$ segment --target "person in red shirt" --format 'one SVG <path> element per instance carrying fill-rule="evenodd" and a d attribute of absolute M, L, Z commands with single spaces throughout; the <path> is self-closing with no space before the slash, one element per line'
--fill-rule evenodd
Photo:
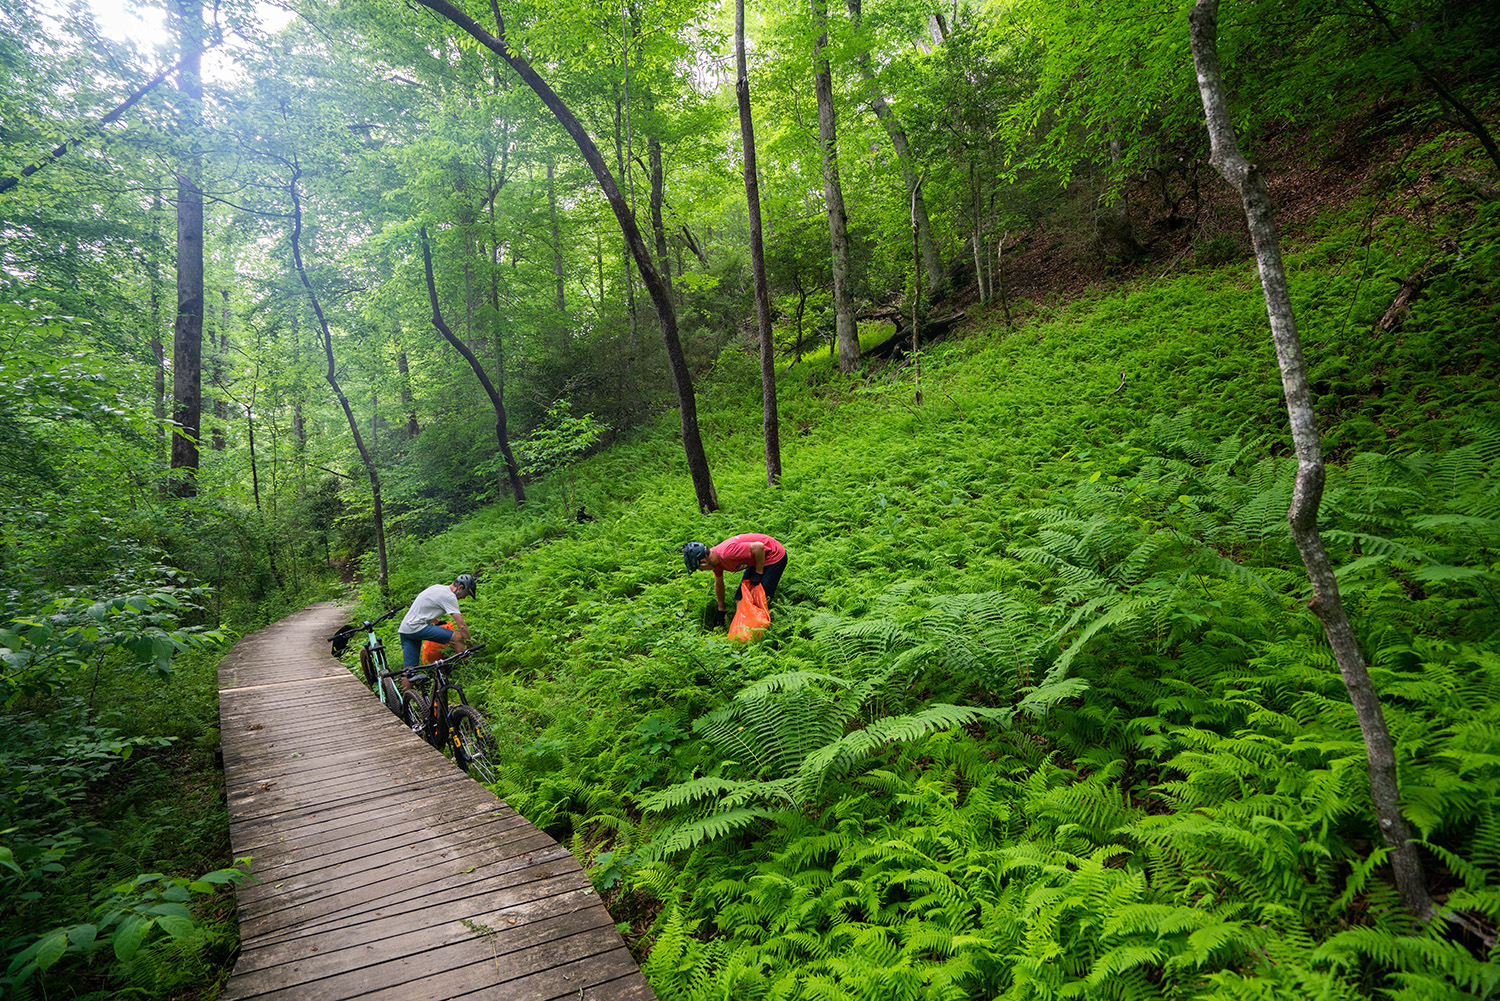
<path fill-rule="evenodd" d="M 717 608 L 714 625 L 724 626 L 726 603 L 723 575 L 726 570 L 732 572 L 745 571 L 732 597 L 737 604 L 744 584 L 760 583 L 764 589 L 769 604 L 787 564 L 787 551 L 781 543 L 766 534 L 746 533 L 731 537 L 711 548 L 700 542 L 688 542 L 682 549 L 684 560 L 688 570 L 709 569 L 714 573 Z"/>

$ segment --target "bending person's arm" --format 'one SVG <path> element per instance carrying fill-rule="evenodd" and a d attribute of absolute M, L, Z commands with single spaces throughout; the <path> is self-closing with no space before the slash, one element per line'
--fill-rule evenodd
<path fill-rule="evenodd" d="M 452 616 L 453 624 L 453 644 L 458 652 L 465 650 L 470 641 L 470 631 L 461 614 L 453 612 Z"/>

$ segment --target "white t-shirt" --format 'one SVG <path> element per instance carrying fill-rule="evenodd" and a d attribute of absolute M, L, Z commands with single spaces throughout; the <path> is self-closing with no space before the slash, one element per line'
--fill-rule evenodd
<path fill-rule="evenodd" d="M 421 591 L 401 622 L 398 633 L 413 633 L 437 619 L 459 614 L 459 606 L 457 597 L 448 584 L 435 584 Z"/>

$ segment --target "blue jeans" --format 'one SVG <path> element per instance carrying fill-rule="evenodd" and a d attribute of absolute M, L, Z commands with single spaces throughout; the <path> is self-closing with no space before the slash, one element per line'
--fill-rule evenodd
<path fill-rule="evenodd" d="M 452 641 L 454 630 L 429 624 L 412 633 L 398 632 L 402 650 L 403 668 L 420 666 L 421 661 L 421 645 L 423 641 L 434 641 L 444 645 Z"/>

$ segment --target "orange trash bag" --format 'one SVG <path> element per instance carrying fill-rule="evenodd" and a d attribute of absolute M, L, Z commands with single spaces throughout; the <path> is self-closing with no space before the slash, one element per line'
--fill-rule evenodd
<path fill-rule="evenodd" d="M 770 615 L 764 590 L 759 583 L 741 587 L 741 596 L 735 613 L 728 629 L 728 635 L 731 640 L 738 642 L 747 642 L 760 638 L 770 623 Z"/>
<path fill-rule="evenodd" d="M 432 663 L 443 658 L 442 653 L 446 645 L 429 640 L 422 641 L 420 661 L 423 665 Z M 451 628 L 451 624 L 445 621 L 433 624 L 445 628 Z"/>

